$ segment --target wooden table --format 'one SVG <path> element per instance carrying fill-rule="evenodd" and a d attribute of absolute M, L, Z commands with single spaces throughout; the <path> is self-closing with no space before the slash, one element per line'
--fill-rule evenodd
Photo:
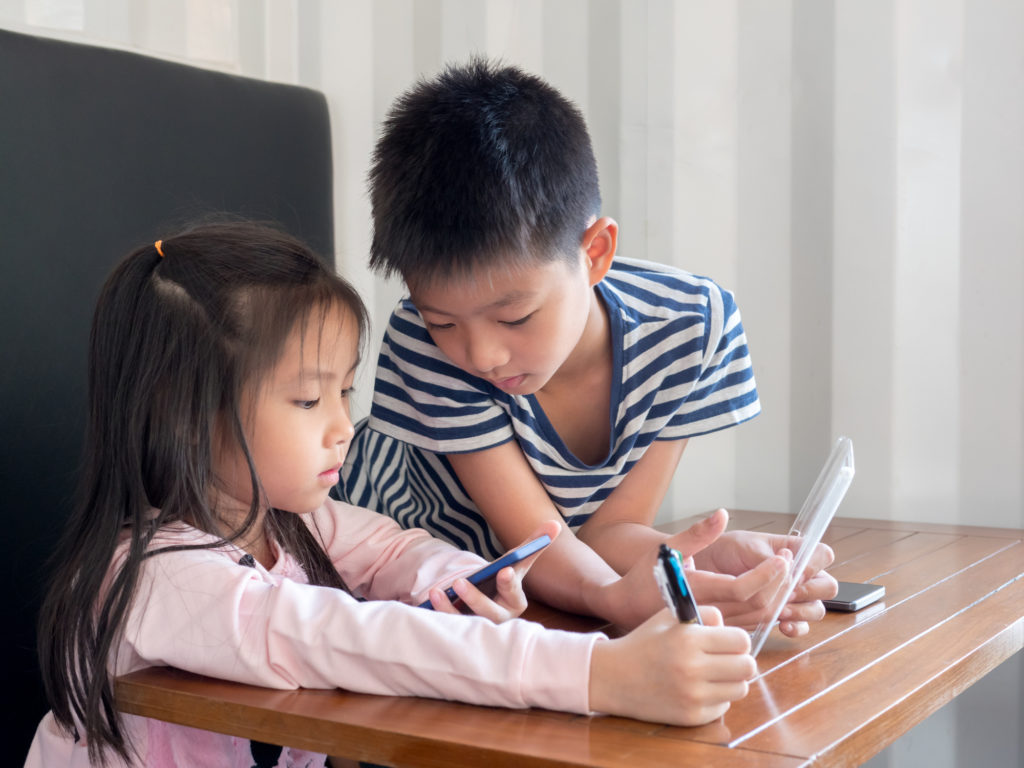
<path fill-rule="evenodd" d="M 831 613 L 804 638 L 792 641 L 775 632 L 758 658 L 761 673 L 745 699 L 734 704 L 724 718 L 701 728 L 669 727 L 617 717 L 585 717 L 539 710 L 513 711 L 422 699 L 360 695 L 334 690 L 278 691 L 214 680 L 166 668 L 145 669 L 117 680 L 118 704 L 123 711 L 249 738 L 393 765 L 436 766 L 467 765 L 584 765 L 607 766 L 682 765 L 747 766 L 849 766 L 863 763 L 1024 646 L 1024 531 L 837 518 L 824 536 L 838 554 L 831 572 L 840 580 L 877 582 L 886 586 L 885 600 L 854 614 Z M 733 526 L 785 533 L 792 515 L 733 511 Z M 532 618 L 569 629 L 593 629 L 594 622 L 536 607 Z"/>

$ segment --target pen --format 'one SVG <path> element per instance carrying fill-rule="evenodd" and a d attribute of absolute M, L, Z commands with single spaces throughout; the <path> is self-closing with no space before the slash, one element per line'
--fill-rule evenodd
<path fill-rule="evenodd" d="M 685 577 L 683 563 L 679 552 L 662 543 L 659 547 L 658 559 L 654 571 L 655 578 L 666 604 L 671 608 L 680 622 L 702 624 L 696 604 Z"/>

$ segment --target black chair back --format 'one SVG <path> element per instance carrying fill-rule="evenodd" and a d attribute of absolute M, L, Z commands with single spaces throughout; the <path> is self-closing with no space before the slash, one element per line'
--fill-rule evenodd
<path fill-rule="evenodd" d="M 7 626 L 3 633 L 3 693 L 12 713 L 4 718 L 7 737 L 0 742 L 0 765 L 21 765 L 38 720 L 46 711 L 35 655 L 35 624 L 42 593 L 43 567 L 69 506 L 78 465 L 84 421 L 86 348 L 92 309 L 99 288 L 114 263 L 134 247 L 156 239 L 179 223 L 216 212 L 276 221 L 330 259 L 333 255 L 331 146 L 327 102 L 319 92 L 205 70 L 126 52 L 0 31 L 0 413 L 0 483 L 6 555 L 4 561 Z"/>

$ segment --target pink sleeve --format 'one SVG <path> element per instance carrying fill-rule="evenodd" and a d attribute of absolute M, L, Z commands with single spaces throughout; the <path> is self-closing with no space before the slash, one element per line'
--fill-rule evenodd
<path fill-rule="evenodd" d="M 402 529 L 394 520 L 384 515 L 330 499 L 324 507 L 307 517 L 307 522 L 320 539 L 349 588 L 361 596 L 371 599 L 397 599 L 417 604 L 428 598 L 426 592 L 433 586 L 447 587 L 457 578 L 478 570 L 487 562 L 475 554 L 460 550 L 420 529 Z"/>
<path fill-rule="evenodd" d="M 210 676 L 277 688 L 341 688 L 368 693 L 424 696 L 508 707 L 534 706 L 587 713 L 590 657 L 597 636 L 547 630 L 532 622 L 516 620 L 496 625 L 483 618 L 439 613 L 391 601 L 359 602 L 342 591 L 284 580 L 275 585 L 258 570 L 239 565 L 221 551 L 199 550 L 158 554 L 145 561 L 137 594 L 126 627 L 117 673 L 144 666 L 166 664 Z M 415 582 L 415 565 L 405 569 L 405 557 L 428 564 L 438 555 L 433 544 L 417 537 L 385 535 L 383 528 L 368 524 L 367 555 L 354 557 L 355 565 L 342 562 L 344 574 L 376 591 L 401 590 L 402 583 Z M 401 560 L 401 571 L 390 567 Z"/>

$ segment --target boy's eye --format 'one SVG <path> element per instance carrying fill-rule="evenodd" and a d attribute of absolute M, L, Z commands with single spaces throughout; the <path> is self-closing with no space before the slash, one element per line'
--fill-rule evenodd
<path fill-rule="evenodd" d="M 442 330 L 449 329 L 454 327 L 454 323 L 436 323 L 426 322 L 427 330 Z"/>
<path fill-rule="evenodd" d="M 355 388 L 350 386 L 341 390 L 341 398 L 345 399 L 349 398 L 352 394 Z"/>
<path fill-rule="evenodd" d="M 319 402 L 319 398 L 312 400 L 299 400 L 294 403 L 299 407 L 305 409 L 311 409 L 315 407 Z"/>
<path fill-rule="evenodd" d="M 503 325 L 512 326 L 517 326 L 521 325 L 525 323 L 535 314 L 531 312 L 531 313 L 519 319 L 510 321 L 501 321 Z"/>

